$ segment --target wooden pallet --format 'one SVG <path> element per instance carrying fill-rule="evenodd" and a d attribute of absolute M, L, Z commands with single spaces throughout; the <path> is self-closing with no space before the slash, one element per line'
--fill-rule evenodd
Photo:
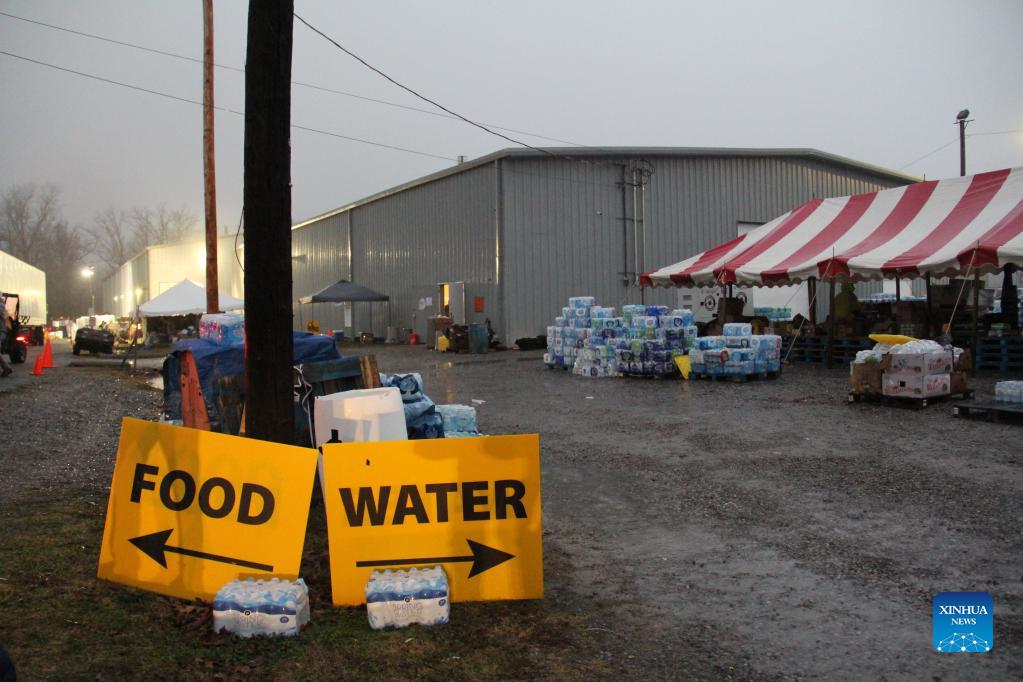
<path fill-rule="evenodd" d="M 692 373 L 691 378 L 700 380 L 717 381 L 724 381 L 736 383 L 744 383 L 749 381 L 753 381 L 775 379 L 779 377 L 782 372 L 757 372 L 750 374 L 718 374 Z"/>
<path fill-rule="evenodd" d="M 848 403 L 866 402 L 879 403 L 889 406 L 908 407 L 920 409 L 934 402 L 942 402 L 954 399 L 966 400 L 972 398 L 975 393 L 971 388 L 961 392 L 922 398 L 903 396 L 890 396 L 879 393 L 859 393 L 850 391 L 848 395 Z"/>
<path fill-rule="evenodd" d="M 803 362 L 824 363 L 827 359 L 828 336 L 812 336 L 793 338 L 789 337 L 783 338 L 782 357 L 787 357 L 790 362 Z M 867 338 L 835 338 L 833 346 L 833 360 L 837 363 L 847 363 L 852 361 L 858 351 L 872 348 L 874 344 Z"/>
<path fill-rule="evenodd" d="M 655 374 L 647 373 L 630 373 L 620 372 L 621 376 L 626 378 L 647 379 L 664 379 L 677 378 L 679 375 L 677 371 L 671 371 L 673 372 L 659 373 Z"/>
<path fill-rule="evenodd" d="M 957 403 L 953 405 L 952 413 L 954 417 L 961 417 L 965 418 L 976 417 L 984 418 L 989 421 L 1023 423 L 1023 404 L 991 400 L 984 401 L 974 401 Z"/>
<path fill-rule="evenodd" d="M 1014 337 L 984 338 L 978 339 L 977 349 L 976 368 L 983 370 L 993 370 L 1002 372 L 1017 371 L 1023 370 L 1023 337 Z"/>
<path fill-rule="evenodd" d="M 364 355 L 359 357 L 362 384 L 364 389 L 379 388 L 381 385 L 379 377 L 379 371 L 376 359 L 374 355 Z"/>

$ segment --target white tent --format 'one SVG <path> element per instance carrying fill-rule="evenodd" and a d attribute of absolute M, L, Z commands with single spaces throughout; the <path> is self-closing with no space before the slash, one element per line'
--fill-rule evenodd
<path fill-rule="evenodd" d="M 141 305 L 139 310 L 144 317 L 172 316 L 203 313 L 207 311 L 206 300 L 206 288 L 190 279 L 184 279 L 163 293 Z M 220 292 L 219 297 L 219 309 L 223 311 L 244 309 L 244 301 Z"/>

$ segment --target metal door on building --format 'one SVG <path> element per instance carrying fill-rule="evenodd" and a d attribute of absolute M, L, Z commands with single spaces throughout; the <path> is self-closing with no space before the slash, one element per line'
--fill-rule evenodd
<path fill-rule="evenodd" d="M 453 325 L 467 325 L 465 291 L 464 282 L 439 283 L 438 300 L 438 314 L 445 317 L 451 317 Z"/>

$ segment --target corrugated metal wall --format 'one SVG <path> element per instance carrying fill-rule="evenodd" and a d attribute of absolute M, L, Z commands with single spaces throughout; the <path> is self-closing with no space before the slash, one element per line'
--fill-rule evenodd
<path fill-rule="evenodd" d="M 496 206 L 496 174 L 492 164 L 407 189 L 297 228 L 293 231 L 294 275 L 294 298 L 301 298 L 344 277 L 390 296 L 390 313 L 387 303 L 354 303 L 352 333 L 372 330 L 377 337 L 385 336 L 387 326 L 413 327 L 420 321 L 415 318 L 434 314 L 439 282 L 465 282 L 471 320 L 499 319 L 500 311 L 495 305 L 497 299 Z M 304 305 L 301 320 L 296 306 L 295 329 L 314 314 L 322 330 L 343 327 L 342 308 L 318 303 L 314 312 Z M 484 314 L 471 314 L 473 296 L 484 297 Z M 419 300 L 432 296 L 435 306 L 419 311 Z M 354 257 L 350 259 L 348 248 L 349 233 Z"/>
<path fill-rule="evenodd" d="M 635 272 L 634 209 L 632 190 L 628 187 L 623 210 L 619 166 L 636 157 L 588 157 L 586 161 L 512 158 L 504 160 L 504 241 L 502 245 L 506 323 L 510 339 L 542 333 L 570 296 L 595 295 L 601 304 L 617 306 L 640 302 L 640 290 L 623 282 L 622 270 Z M 735 237 L 738 222 L 765 222 L 814 197 L 842 196 L 895 186 L 895 182 L 859 170 L 796 157 L 645 156 L 654 168 L 646 189 L 645 252 L 640 248 L 639 271 L 647 271 L 668 265 Z M 641 294 L 645 303 L 676 306 L 677 293 L 670 289 L 648 289 Z M 863 294 L 880 289 L 880 284 L 862 286 Z"/>
<path fill-rule="evenodd" d="M 350 213 L 343 212 L 292 231 L 292 257 L 294 312 L 294 329 L 304 329 L 306 320 L 317 319 L 322 331 L 345 328 L 343 309 L 331 303 L 325 303 L 300 305 L 296 301 L 342 279 L 351 280 L 349 241 Z"/>
<path fill-rule="evenodd" d="M 637 212 L 631 188 L 621 189 L 622 165 L 641 157 L 618 155 L 580 159 L 508 156 L 488 164 L 388 194 L 294 229 L 294 298 L 305 296 L 344 277 L 392 296 L 390 317 L 386 305 L 376 304 L 371 318 L 374 334 L 384 336 L 387 325 L 422 328 L 422 318 L 433 314 L 434 305 L 419 311 L 420 300 L 437 297 L 437 283 L 465 281 L 469 320 L 492 319 L 498 335 L 508 342 L 542 333 L 571 295 L 594 295 L 605 305 L 644 302 L 675 306 L 678 292 L 668 289 L 642 290 L 627 282 L 636 272 L 659 268 L 734 237 L 739 222 L 765 222 L 814 197 L 840 196 L 895 186 L 899 181 L 861 169 L 807 157 L 788 156 L 666 155 L 644 157 L 654 166 L 642 202 L 646 210 L 644 249 L 637 259 L 633 222 Z M 295 329 L 314 316 L 322 330 L 344 327 L 343 309 L 325 304 L 295 310 Z M 370 329 L 369 306 L 356 304 L 350 334 Z M 861 296 L 880 290 L 880 283 L 860 285 Z M 473 314 L 473 299 L 484 298 L 484 313 Z"/>
<path fill-rule="evenodd" d="M 624 302 L 623 270 L 625 266 L 620 181 L 621 169 L 603 159 L 588 159 L 588 163 L 557 159 L 504 159 L 502 163 L 504 198 L 501 252 L 505 336 L 509 340 L 542 334 L 571 296 L 594 295 L 600 304 L 617 306 Z"/>
<path fill-rule="evenodd" d="M 5 252 L 0 251 L 0 292 L 18 294 L 19 298 L 21 315 L 30 317 L 30 324 L 37 325 L 47 323 L 46 290 L 46 277 L 43 271 Z"/>

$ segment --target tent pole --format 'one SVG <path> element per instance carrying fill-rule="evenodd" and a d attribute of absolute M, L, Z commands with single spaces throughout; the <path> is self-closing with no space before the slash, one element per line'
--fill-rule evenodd
<path fill-rule="evenodd" d="M 980 287 L 979 270 L 974 268 L 973 310 L 972 321 L 972 329 L 971 350 L 973 358 L 977 359 L 978 347 L 979 305 L 979 293 Z"/>
<path fill-rule="evenodd" d="M 901 302 L 901 281 L 898 274 L 897 272 L 895 281 L 896 287 L 896 302 Z"/>
<path fill-rule="evenodd" d="M 727 292 L 727 286 L 722 284 L 721 291 L 721 298 L 723 306 L 719 312 L 721 317 L 722 329 L 724 324 L 728 323 L 728 318 L 727 313 L 728 309 Z"/>
<path fill-rule="evenodd" d="M 935 337 L 933 319 L 932 301 L 931 278 L 931 273 L 928 271 L 925 275 L 926 297 L 926 307 L 928 330 L 928 337 Z"/>
<path fill-rule="evenodd" d="M 1019 299 L 1018 294 L 1018 288 L 1014 283 L 1014 274 L 1017 269 L 1014 264 L 1008 263 L 1003 267 L 1003 279 L 1001 299 L 1002 321 L 1014 330 L 1018 330 L 1020 326 L 1019 324 L 1018 303 Z"/>
<path fill-rule="evenodd" d="M 836 323 L 834 311 L 835 297 L 835 277 L 829 278 L 829 312 L 828 317 L 829 323 L 827 347 L 827 368 L 830 369 L 833 367 L 833 359 L 834 341 L 836 330 Z"/>
<path fill-rule="evenodd" d="M 816 307 L 816 297 L 817 279 L 813 277 L 808 278 L 808 310 L 809 320 L 812 327 L 816 327 L 817 322 Z"/>

